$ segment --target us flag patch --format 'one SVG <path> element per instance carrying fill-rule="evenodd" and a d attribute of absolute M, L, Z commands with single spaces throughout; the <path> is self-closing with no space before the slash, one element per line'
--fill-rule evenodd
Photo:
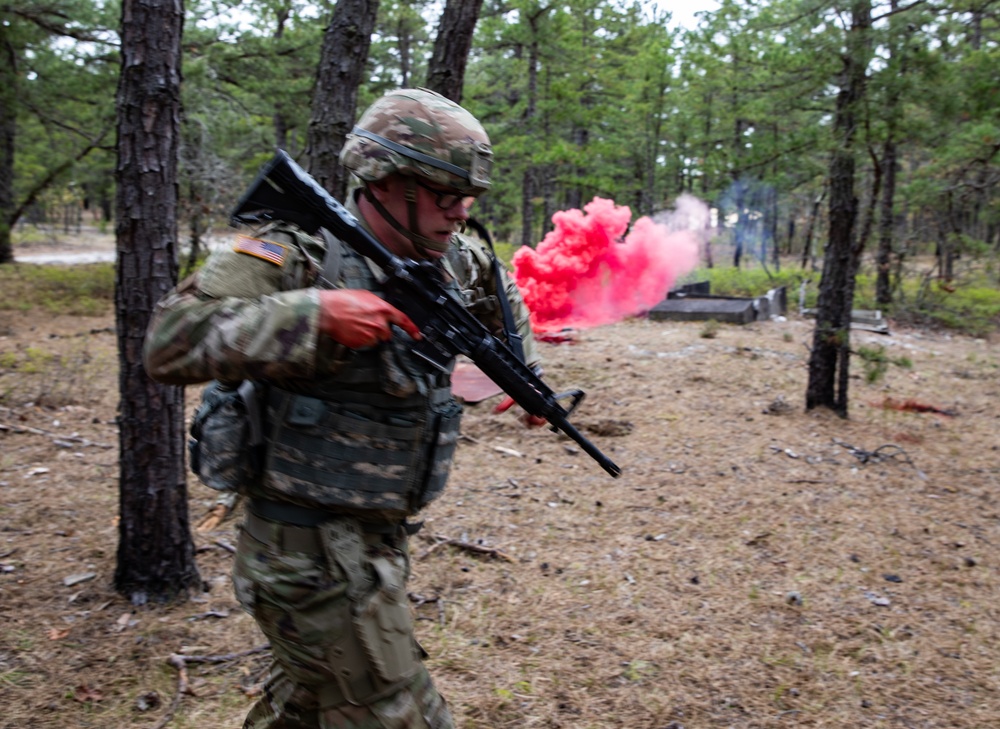
<path fill-rule="evenodd" d="M 254 256 L 270 262 L 279 266 L 283 264 L 287 251 L 285 246 L 276 242 L 263 240 L 240 235 L 236 239 L 233 250 L 237 252 Z"/>

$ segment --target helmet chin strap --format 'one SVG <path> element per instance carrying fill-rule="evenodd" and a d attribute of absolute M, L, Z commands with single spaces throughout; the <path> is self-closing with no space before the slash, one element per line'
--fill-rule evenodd
<path fill-rule="evenodd" d="M 444 253 L 449 247 L 449 242 L 441 242 L 421 235 L 413 231 L 417 230 L 417 206 L 416 202 L 417 190 L 416 182 L 410 177 L 406 177 L 407 186 L 405 197 L 407 204 L 408 216 L 410 229 L 406 228 L 398 221 L 392 215 L 376 198 L 371 192 L 368 185 L 363 186 L 363 193 L 376 210 L 389 224 L 393 229 L 412 242 L 421 254 L 426 250 Z"/>

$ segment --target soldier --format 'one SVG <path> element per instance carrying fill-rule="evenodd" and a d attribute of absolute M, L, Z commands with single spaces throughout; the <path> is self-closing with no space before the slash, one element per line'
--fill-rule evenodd
<path fill-rule="evenodd" d="M 265 441 L 261 471 L 237 486 L 248 502 L 232 577 L 237 595 L 271 643 L 273 665 L 262 696 L 249 712 L 244 728 L 451 728 L 454 724 L 446 704 L 431 682 L 414 636 L 406 588 L 410 568 L 406 537 L 418 527 L 409 520 L 443 491 L 458 434 L 461 408 L 451 396 L 450 377 L 411 354 L 419 331 L 407 316 L 380 298 L 380 270 L 323 229 L 313 237 L 284 222 L 272 222 L 237 238 L 231 248 L 215 253 L 200 272 L 182 283 L 159 303 L 146 340 L 145 363 L 151 377 L 174 384 L 253 381 L 263 404 Z M 500 337 L 504 331 L 499 296 L 509 299 L 528 365 L 539 365 L 526 309 L 514 283 L 496 267 L 480 242 L 461 234 L 474 199 L 489 188 L 492 152 L 485 130 L 467 110 L 433 92 L 420 89 L 390 92 L 365 111 L 343 149 L 340 160 L 361 182 L 345 206 L 396 256 L 437 262 L 476 318 Z"/>

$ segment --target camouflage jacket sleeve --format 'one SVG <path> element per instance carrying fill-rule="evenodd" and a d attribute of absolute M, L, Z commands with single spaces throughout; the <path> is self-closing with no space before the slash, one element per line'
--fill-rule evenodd
<path fill-rule="evenodd" d="M 528 309 L 516 284 L 501 262 L 500 269 L 502 282 L 497 282 L 492 263 L 492 253 L 481 240 L 472 236 L 458 235 L 454 238 L 456 244 L 448 254 L 446 264 L 457 280 L 468 308 L 495 336 L 505 340 L 503 317 L 498 298 L 500 289 L 510 303 L 515 325 L 521 337 L 526 363 L 533 368 L 541 367 L 541 359 L 531 328 Z"/>
<path fill-rule="evenodd" d="M 312 275 L 312 261 L 291 238 L 304 235 L 280 228 L 256 233 L 261 237 L 237 236 L 232 246 L 214 253 L 201 271 L 183 282 L 159 302 L 153 315 L 143 349 L 147 374 L 160 381 L 175 384 L 192 384 L 209 380 L 274 379 L 309 377 L 324 369 L 323 360 L 333 361 L 334 342 L 318 336 L 319 299 L 317 290 L 303 280 Z M 311 245 L 322 245 L 310 238 Z"/>

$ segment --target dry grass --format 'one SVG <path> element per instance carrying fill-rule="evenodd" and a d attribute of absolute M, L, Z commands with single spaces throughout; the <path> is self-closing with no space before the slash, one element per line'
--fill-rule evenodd
<path fill-rule="evenodd" d="M 589 395 L 572 420 L 625 470 L 613 481 L 575 447 L 546 430 L 526 431 L 484 405 L 469 409 L 450 491 L 428 511 L 426 529 L 412 541 L 415 575 L 411 585 L 420 639 L 432 656 L 428 665 L 464 729 L 545 728 L 880 727 L 980 729 L 999 725 L 997 519 L 1000 358 L 995 345 L 979 340 L 898 331 L 888 338 L 858 331 L 854 344 L 874 343 L 912 361 L 912 370 L 892 366 L 880 385 L 852 379 L 850 420 L 823 411 L 803 412 L 809 321 L 719 327 L 713 339 L 700 336 L 702 325 L 633 321 L 586 332 L 578 344 L 543 347 L 553 388 L 583 387 Z M 186 604 L 135 611 L 109 588 L 115 564 L 117 499 L 114 371 L 105 365 L 88 401 L 53 409 L 19 403 L 13 393 L 0 404 L 0 422 L 50 433 L 0 431 L 0 622 L 0 727 L 154 727 L 164 719 L 175 692 L 177 671 L 166 663 L 172 653 L 217 655 L 246 650 L 262 643 L 253 622 L 236 608 L 228 580 L 234 526 L 197 536 L 201 574 L 211 589 Z M 189 666 L 193 695 L 184 696 L 169 728 L 239 726 L 266 660 L 255 655 L 220 665 Z M 16 314 L 0 352 L 21 351 L 27 343 L 63 356 L 77 332 L 109 326 L 65 318 L 38 320 Z M 956 412 L 956 417 L 882 409 L 884 398 L 917 400 Z M 88 339 L 94 362 L 113 361 L 113 334 L 102 332 Z M 494 548 L 513 562 L 435 542 L 435 534 Z M 191 480 L 192 514 L 203 512 L 213 495 Z M 69 432 L 98 445 L 59 447 L 53 440 Z M 93 572 L 90 581 L 65 587 L 64 577 Z M 496 445 L 526 454 L 521 459 L 495 450 Z"/>

